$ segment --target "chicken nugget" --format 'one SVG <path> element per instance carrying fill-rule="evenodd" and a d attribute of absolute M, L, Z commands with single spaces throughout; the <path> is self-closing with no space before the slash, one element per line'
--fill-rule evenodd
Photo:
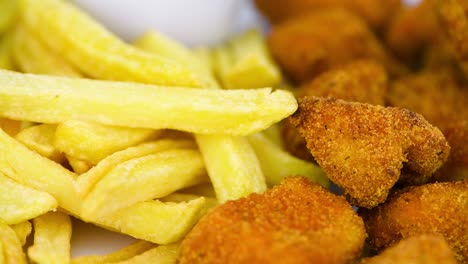
<path fill-rule="evenodd" d="M 202 218 L 199 222 L 186 237 L 182 243 L 181 263 L 295 263 L 351 263 L 360 253 L 366 236 L 362 221 L 353 210 L 351 206 L 341 197 L 333 194 L 317 184 L 313 183 L 302 177 L 287 177 L 281 184 L 274 187 L 263 194 L 252 194 L 248 197 L 226 203 L 214 209 Z"/>
<path fill-rule="evenodd" d="M 420 186 L 410 187 L 392 194 L 385 203 L 371 210 L 360 209 L 359 214 L 363 216 L 369 236 L 369 245 L 374 249 L 379 250 L 392 245 L 402 239 L 420 234 L 431 233 L 441 234 L 446 240 L 454 252 L 457 260 L 463 263 L 468 263 L 468 180 L 462 181 L 427 184 Z"/>
<path fill-rule="evenodd" d="M 293 0 L 284 1 L 280 0 L 256 0 L 255 2 L 260 11 L 273 23 L 277 23 L 312 10 L 330 8 L 335 8 L 339 7 L 344 8 L 360 16 L 373 28 L 378 29 L 385 25 L 394 12 L 401 6 L 401 0 L 382 0 L 378 1 L 372 0 Z"/>
<path fill-rule="evenodd" d="M 321 9 L 296 17 L 274 26 L 268 38 L 268 43 L 273 56 L 286 73 L 293 81 L 300 83 L 312 79 L 322 72 L 357 59 L 373 59 L 383 64 L 392 76 L 400 74 L 406 70 L 389 55 L 364 22 L 357 16 L 343 9 Z"/>
<path fill-rule="evenodd" d="M 392 246 L 385 249 L 383 252 L 376 256 L 370 258 L 366 258 L 361 261 L 360 264 L 438 264 L 442 263 L 447 264 L 457 264 L 454 254 L 445 240 L 441 235 L 435 234 L 424 234 L 404 239 Z"/>
<path fill-rule="evenodd" d="M 299 100 L 299 109 L 289 119 L 298 129 L 305 138 L 309 149 L 317 162 L 332 181 L 340 186 L 353 204 L 361 207 L 372 208 L 385 201 L 390 189 L 399 181 L 408 184 L 421 184 L 427 181 L 438 168 L 446 161 L 450 148 L 440 130 L 430 124 L 420 115 L 405 109 L 381 106 L 355 102 L 349 102 L 332 98 L 306 97 Z M 405 173 L 403 178 L 402 169 Z"/>
<path fill-rule="evenodd" d="M 307 82 L 300 86 L 296 93 L 297 98 L 309 96 L 331 97 L 351 101 L 363 102 L 373 104 L 384 105 L 384 101 L 387 88 L 388 78 L 384 67 L 380 64 L 372 60 L 357 60 L 336 68 L 322 73 L 311 81 Z M 292 154 L 302 159 L 309 160 L 314 160 L 306 146 L 305 140 L 293 125 L 286 121 L 283 125 L 282 130 L 282 135 L 284 139 L 286 149 Z"/>

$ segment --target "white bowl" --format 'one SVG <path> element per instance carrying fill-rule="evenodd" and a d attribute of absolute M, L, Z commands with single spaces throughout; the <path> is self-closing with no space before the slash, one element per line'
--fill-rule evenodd
<path fill-rule="evenodd" d="M 125 40 L 130 41 L 138 37 L 142 34 L 151 29 L 160 31 L 190 46 L 215 44 L 224 39 L 233 33 L 237 16 L 238 16 L 244 0 L 74 0 L 77 5 Z"/>

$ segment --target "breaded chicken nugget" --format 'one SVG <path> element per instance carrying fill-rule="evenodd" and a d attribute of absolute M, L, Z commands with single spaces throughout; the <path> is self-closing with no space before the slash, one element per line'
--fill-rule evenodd
<path fill-rule="evenodd" d="M 343 9 L 322 9 L 296 17 L 274 26 L 268 38 L 268 42 L 273 56 L 292 80 L 300 83 L 312 79 L 322 72 L 357 59 L 373 59 L 383 64 L 392 76 L 401 74 L 403 71 L 402 66 L 392 59 L 364 22 L 357 16 Z"/>
<path fill-rule="evenodd" d="M 376 256 L 370 258 L 366 258 L 361 261 L 360 264 L 443 264 L 457 264 L 454 254 L 445 240 L 441 235 L 435 234 L 424 234 L 404 239 L 392 246 L 385 249 L 383 252 Z"/>
<path fill-rule="evenodd" d="M 446 240 L 454 252 L 457 260 L 463 263 L 468 263 L 468 180 L 463 181 L 427 184 L 415 187 L 410 187 L 392 194 L 384 204 L 371 210 L 366 210 L 360 209 L 359 213 L 364 218 L 369 236 L 369 245 L 374 249 L 379 250 L 392 245 L 402 239 L 420 234 L 431 233 L 441 234 Z"/>
<path fill-rule="evenodd" d="M 468 1 L 464 0 L 435 0 L 437 4 L 437 8 L 443 27 L 447 34 L 455 50 L 461 66 L 466 74 L 468 74 Z"/>
<path fill-rule="evenodd" d="M 324 72 L 312 80 L 301 85 L 295 94 L 299 98 L 307 96 L 331 97 L 351 101 L 361 102 L 373 104 L 384 105 L 384 101 L 387 88 L 388 80 L 386 72 L 382 65 L 372 60 L 357 60 L 337 68 Z M 293 125 L 286 121 L 283 125 L 282 132 L 285 144 L 285 148 L 294 155 L 302 159 L 309 160 L 313 160 L 312 156 L 306 146 L 305 140 Z"/>
<path fill-rule="evenodd" d="M 426 182 L 437 169 L 446 161 L 450 148 L 440 130 L 430 124 L 420 115 L 405 109 L 380 106 L 354 102 L 348 102 L 332 98 L 306 97 L 299 100 L 299 107 L 297 112 L 289 118 L 306 140 L 309 149 L 317 162 L 332 181 L 342 187 L 346 194 L 354 205 L 368 208 L 372 208 L 385 201 L 389 191 L 398 180 L 403 181 L 408 184 L 420 184 Z M 405 178 L 399 177 L 403 168 L 405 172 Z"/>
<path fill-rule="evenodd" d="M 403 107 L 421 114 L 432 124 L 438 127 L 444 134 L 448 140 L 451 147 L 451 153 L 447 162 L 435 178 L 438 180 L 447 180 L 461 178 L 467 178 L 468 166 L 468 111 L 466 106 L 468 105 L 468 91 L 467 87 L 462 87 L 458 77 L 451 69 L 443 68 L 436 71 L 425 71 L 415 74 L 407 76 L 393 82 L 390 87 L 387 97 L 388 104 L 394 106 Z"/>
<path fill-rule="evenodd" d="M 399 58 L 409 63 L 414 63 L 414 60 L 421 56 L 425 48 L 444 36 L 444 33 L 439 23 L 436 11 L 432 4 L 432 0 L 424 0 L 415 6 L 406 6 L 400 9 L 391 20 L 388 28 L 385 34 L 385 41 L 387 45 L 395 55 Z"/>
<path fill-rule="evenodd" d="M 325 8 L 333 8 L 342 7 L 362 17 L 372 27 L 377 29 L 382 27 L 392 15 L 401 5 L 401 0 L 382 0 L 378 1 L 372 0 L 290 0 L 286 1 L 278 0 L 255 0 L 256 4 L 259 9 L 271 22 L 276 23 L 284 20 L 313 10 Z"/>
<path fill-rule="evenodd" d="M 287 177 L 281 184 L 274 187 L 263 194 L 253 194 L 247 197 L 234 201 L 230 201 L 214 209 L 202 218 L 185 239 L 182 243 L 182 253 L 180 263 L 224 263 L 292 263 L 351 263 L 360 253 L 366 236 L 362 221 L 344 199 L 329 192 L 324 188 L 301 177 Z"/>

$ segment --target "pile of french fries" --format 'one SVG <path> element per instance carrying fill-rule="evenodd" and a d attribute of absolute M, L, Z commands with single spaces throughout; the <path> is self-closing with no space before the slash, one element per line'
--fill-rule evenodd
<path fill-rule="evenodd" d="M 0 263 L 171 263 L 177 260 L 179 243 L 205 212 L 216 205 L 254 193 L 260 193 L 289 175 L 303 175 L 325 186 L 329 183 L 322 171 L 314 164 L 295 158 L 284 151 L 276 123 L 293 113 L 298 108 L 294 96 L 288 91 L 263 87 L 275 87 L 281 83 L 281 73 L 271 59 L 260 32 L 249 31 L 213 48 L 198 48 L 191 50 L 155 31 L 148 32 L 131 44 L 123 42 L 89 16 L 65 0 L 0 0 Z M 71 217 L 138 238 L 137 242 L 116 252 L 102 256 L 83 256 L 70 259 L 70 241 L 72 232 Z M 33 237 L 32 245 L 24 246 L 29 236 Z"/>

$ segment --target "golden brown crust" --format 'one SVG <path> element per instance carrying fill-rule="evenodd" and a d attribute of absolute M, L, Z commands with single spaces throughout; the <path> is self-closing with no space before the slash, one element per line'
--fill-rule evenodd
<path fill-rule="evenodd" d="M 457 262 L 451 249 L 443 237 L 437 234 L 423 234 L 412 237 L 406 238 L 387 248 L 378 255 L 370 258 L 363 259 L 359 264 L 442 264 L 440 263 L 449 264 L 456 264 Z"/>
<path fill-rule="evenodd" d="M 454 250 L 457 260 L 463 263 L 468 262 L 468 180 L 463 181 L 427 184 L 422 186 L 410 187 L 402 191 L 397 192 L 391 195 L 386 203 L 371 210 L 359 210 L 365 221 L 369 237 L 369 245 L 377 250 L 387 247 L 404 238 L 420 234 L 429 233 L 437 233 L 443 235 L 450 247 Z"/>
<path fill-rule="evenodd" d="M 398 180 L 403 181 L 408 184 L 420 184 L 426 182 L 430 177 L 446 160 L 450 149 L 441 131 L 431 125 L 421 116 L 405 109 L 379 106 L 354 102 L 347 102 L 332 98 L 306 97 L 299 100 L 299 107 L 297 112 L 289 118 L 306 140 L 307 145 L 315 159 L 331 180 L 343 188 L 353 204 L 368 208 L 372 208 L 385 201 L 389 191 Z M 406 176 L 400 180 L 400 173 L 404 164 Z"/>
<path fill-rule="evenodd" d="M 311 79 L 323 72 L 337 66 L 345 64 L 357 59 L 373 59 L 385 65 L 391 75 L 398 75 L 405 71 L 403 67 L 390 57 L 364 22 L 357 16 L 343 9 L 329 9 L 325 10 L 319 10 L 296 17 L 274 26 L 268 40 L 269 45 L 273 56 L 292 80 L 300 83 Z"/>
<path fill-rule="evenodd" d="M 182 250 L 181 263 L 350 263 L 359 255 L 366 237 L 362 221 L 344 199 L 329 192 L 322 187 L 309 181 L 302 177 L 289 177 L 279 185 L 263 194 L 253 194 L 247 197 L 234 201 L 230 201 L 216 208 L 203 217 L 182 243 Z"/>

